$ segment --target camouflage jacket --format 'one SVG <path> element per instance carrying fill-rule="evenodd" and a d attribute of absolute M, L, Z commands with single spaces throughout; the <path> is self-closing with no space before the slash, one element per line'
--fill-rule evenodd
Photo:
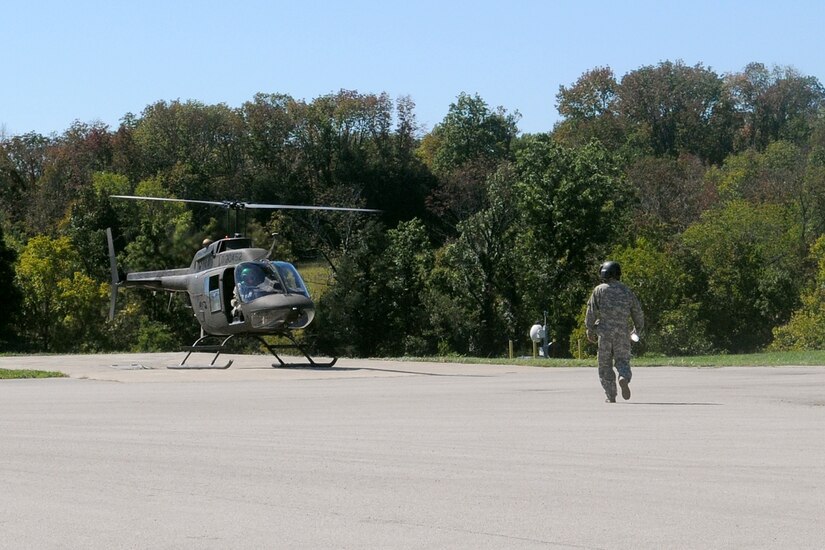
<path fill-rule="evenodd" d="M 611 280 L 597 286 L 593 291 L 588 301 L 585 319 L 585 325 L 588 333 L 620 333 L 629 334 L 634 328 L 639 333 L 644 327 L 644 316 L 639 301 L 635 295 L 629 288 L 619 281 Z M 632 318 L 633 328 L 628 324 Z M 599 330 L 595 331 L 598 324 Z"/>

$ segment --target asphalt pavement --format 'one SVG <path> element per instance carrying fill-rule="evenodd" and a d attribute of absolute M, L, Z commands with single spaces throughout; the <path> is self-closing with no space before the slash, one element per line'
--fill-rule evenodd
<path fill-rule="evenodd" d="M 59 370 L 71 376 L 61 379 L 0 380 L 0 548 L 83 549 L 142 548 L 590 548 L 824 548 L 825 532 L 825 367 L 635 368 L 630 401 L 606 404 L 594 368 L 547 368 L 341 359 L 333 369 L 273 369 L 265 356 L 234 356 L 229 370 L 166 370 L 180 361 L 182 354 L 0 357 L 0 368 Z"/>

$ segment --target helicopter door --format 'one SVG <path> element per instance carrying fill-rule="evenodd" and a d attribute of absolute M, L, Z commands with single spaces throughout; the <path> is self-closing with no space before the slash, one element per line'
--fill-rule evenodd
<path fill-rule="evenodd" d="M 231 267 L 224 270 L 221 280 L 221 284 L 223 291 L 223 296 L 224 312 L 229 323 L 233 322 L 233 307 L 232 303 L 234 295 L 235 285 L 234 268 Z"/>
<path fill-rule="evenodd" d="M 219 275 L 209 276 L 207 285 L 208 289 L 209 303 L 210 313 L 214 313 L 221 310 L 221 300 L 219 279 Z"/>

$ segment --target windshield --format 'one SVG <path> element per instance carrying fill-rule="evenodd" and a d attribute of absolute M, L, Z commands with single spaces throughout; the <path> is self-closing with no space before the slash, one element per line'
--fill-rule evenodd
<path fill-rule="evenodd" d="M 296 268 L 291 263 L 280 261 L 275 261 L 270 263 L 277 271 L 286 288 L 288 293 L 299 294 L 309 297 L 309 292 L 302 278 Z"/>
<path fill-rule="evenodd" d="M 245 262 L 238 265 L 235 269 L 235 277 L 238 296 L 242 302 L 247 303 L 255 300 L 263 296 L 274 294 L 283 294 L 284 292 L 282 283 L 276 271 L 270 264 L 262 262 Z"/>

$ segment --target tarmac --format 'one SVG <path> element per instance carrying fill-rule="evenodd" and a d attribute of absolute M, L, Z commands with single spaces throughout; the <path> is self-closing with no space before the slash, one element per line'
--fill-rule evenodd
<path fill-rule="evenodd" d="M 605 404 L 595 368 L 552 368 L 342 359 L 331 369 L 272 369 L 266 356 L 234 356 L 229 370 L 171 370 L 183 353 L 0 357 L 0 368 L 58 370 L 70 378 L 0 380 L 0 547 L 13 549 L 212 548 L 449 548 L 453 549 L 520 548 L 634 549 L 643 548 L 824 548 L 825 539 L 825 367 L 634 368 L 631 400 Z"/>

